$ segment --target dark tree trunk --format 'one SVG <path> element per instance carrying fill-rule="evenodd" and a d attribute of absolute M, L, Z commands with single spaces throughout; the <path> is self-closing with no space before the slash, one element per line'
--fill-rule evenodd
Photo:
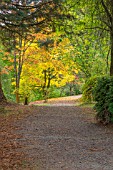
<path fill-rule="evenodd" d="M 111 58 L 110 71 L 110 76 L 113 76 L 113 33 L 111 33 Z"/>
<path fill-rule="evenodd" d="M 5 101 L 6 101 L 6 99 L 2 89 L 1 76 L 0 77 L 0 103 L 1 103 Z"/>
<path fill-rule="evenodd" d="M 111 52 L 110 67 L 110 76 L 113 76 L 113 0 L 106 1 L 102 0 L 101 0 L 102 6 L 105 12 L 107 19 L 104 23 L 106 23 L 106 27 L 107 25 L 109 32 L 110 30 L 110 48 Z"/>
<path fill-rule="evenodd" d="M 111 37 L 110 36 L 111 40 L 111 58 L 110 71 L 110 75 L 113 76 L 113 0 L 111 0 L 110 4 L 111 2 L 111 31 L 110 35 Z"/>
<path fill-rule="evenodd" d="M 28 105 L 28 97 L 25 97 L 24 104 L 24 105 Z"/>

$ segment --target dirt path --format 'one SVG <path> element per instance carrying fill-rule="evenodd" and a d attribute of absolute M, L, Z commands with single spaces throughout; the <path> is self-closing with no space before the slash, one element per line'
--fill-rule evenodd
<path fill-rule="evenodd" d="M 29 160 L 29 167 L 31 167 L 31 170 L 113 170 L 113 128 L 106 127 L 102 125 L 97 124 L 94 119 L 94 114 L 92 110 L 87 108 L 83 108 L 71 106 L 42 106 L 38 107 L 33 107 L 34 109 L 33 113 L 29 115 L 23 119 L 18 121 L 15 126 L 22 128 L 16 132 L 24 137 L 17 140 L 23 147 L 18 150 L 24 152 Z M 27 169 L 23 167 L 23 169 L 29 170 Z"/>
<path fill-rule="evenodd" d="M 46 105 L 50 106 L 48 105 L 55 106 L 73 106 L 77 104 L 77 100 L 78 100 L 83 96 L 82 95 L 78 95 L 74 96 L 71 96 L 63 97 L 48 99 L 46 104 L 44 100 L 40 100 L 36 101 L 30 103 L 30 105 L 39 105 L 44 104 L 42 105 Z"/>

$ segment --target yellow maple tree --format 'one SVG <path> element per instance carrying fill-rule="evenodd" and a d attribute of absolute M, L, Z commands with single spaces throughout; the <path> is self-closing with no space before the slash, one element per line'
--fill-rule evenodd
<path fill-rule="evenodd" d="M 38 39 L 38 35 L 36 35 L 36 39 L 34 43 L 30 46 L 26 52 L 26 58 L 24 62 L 22 74 L 21 73 L 20 88 L 19 93 L 26 98 L 30 96 L 31 95 L 31 91 L 35 88 L 40 88 L 42 91 L 45 101 L 49 96 L 49 90 L 50 86 L 55 86 L 59 87 L 63 86 L 67 83 L 73 81 L 78 70 L 75 68 L 75 64 L 71 59 L 71 52 L 73 49 L 70 43 L 69 39 L 65 38 L 60 42 L 59 41 L 59 37 L 54 36 L 49 34 L 49 38 L 47 35 L 42 36 L 44 35 L 40 34 Z M 46 44 L 49 39 L 50 41 L 51 35 L 53 38 L 53 40 L 49 42 L 51 43 Z M 38 40 L 45 45 L 40 46 L 40 43 L 37 43 Z"/>

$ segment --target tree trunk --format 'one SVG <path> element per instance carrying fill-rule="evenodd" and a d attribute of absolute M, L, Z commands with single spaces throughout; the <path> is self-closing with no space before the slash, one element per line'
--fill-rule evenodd
<path fill-rule="evenodd" d="M 4 102 L 5 100 L 6 102 L 6 99 L 2 89 L 1 76 L 1 72 L 0 75 L 0 103 Z"/>
<path fill-rule="evenodd" d="M 24 105 L 28 105 L 28 97 L 25 97 L 24 101 Z"/>
<path fill-rule="evenodd" d="M 113 76 L 113 33 L 111 33 L 111 58 L 110 71 L 110 76 Z"/>
<path fill-rule="evenodd" d="M 111 0 L 110 4 L 111 2 L 111 33 L 110 34 L 111 38 L 110 36 L 111 40 L 110 38 L 111 42 L 111 58 L 110 71 L 110 76 L 113 76 L 113 0 Z"/>
<path fill-rule="evenodd" d="M 16 103 L 19 103 L 20 99 L 19 101 L 19 93 L 17 88 L 16 91 Z"/>
<path fill-rule="evenodd" d="M 3 92 L 1 82 L 0 83 L 0 103 L 6 101 L 6 99 Z"/>
<path fill-rule="evenodd" d="M 19 99 L 20 97 L 19 97 L 19 83 L 20 83 L 20 74 L 21 74 L 22 67 L 20 66 L 20 60 L 19 60 L 18 67 L 17 67 L 17 56 L 16 56 L 16 53 L 14 52 L 14 71 L 15 71 L 15 83 L 16 83 L 16 91 L 15 91 L 15 96 L 16 96 L 16 103 L 19 103 L 20 99 Z M 18 69 L 17 69 L 18 68 Z"/>
<path fill-rule="evenodd" d="M 103 22 L 106 23 L 107 26 L 110 31 L 110 44 L 111 56 L 110 63 L 111 61 L 110 66 L 110 76 L 113 76 L 113 0 L 106 1 L 102 0 L 101 0 L 102 6 L 104 10 L 107 17 L 107 21 L 106 19 L 107 22 Z"/>

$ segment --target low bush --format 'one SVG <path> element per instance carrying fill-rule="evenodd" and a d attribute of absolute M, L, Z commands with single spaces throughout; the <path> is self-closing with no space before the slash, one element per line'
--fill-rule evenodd
<path fill-rule="evenodd" d="M 94 88 L 97 82 L 98 78 L 99 77 L 95 76 L 90 78 L 89 78 L 83 86 L 82 91 L 82 98 L 83 102 L 87 103 L 91 103 L 93 100 L 94 102 L 93 95 Z"/>
<path fill-rule="evenodd" d="M 113 77 L 104 76 L 104 77 L 99 78 L 93 90 L 94 91 L 93 96 L 93 97 L 96 102 L 95 106 L 94 107 L 97 112 L 97 119 L 102 122 L 106 123 L 113 122 Z"/>

